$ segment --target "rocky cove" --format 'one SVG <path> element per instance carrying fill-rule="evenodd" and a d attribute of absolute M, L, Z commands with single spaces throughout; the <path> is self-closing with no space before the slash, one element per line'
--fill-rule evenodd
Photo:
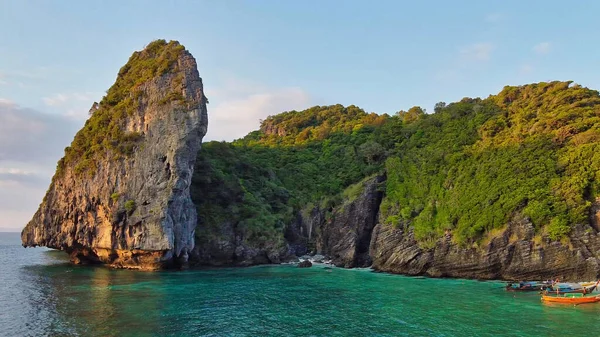
<path fill-rule="evenodd" d="M 242 246 L 238 260 L 233 253 L 224 262 L 217 259 L 198 261 L 202 265 L 235 265 L 240 266 L 297 261 L 307 261 L 330 264 L 344 268 L 371 267 L 376 271 L 416 276 L 445 277 L 475 279 L 531 280 L 542 279 L 581 280 L 593 280 L 598 278 L 599 267 L 597 253 L 600 248 L 600 235 L 594 225 L 579 225 L 570 237 L 570 244 L 549 241 L 536 243 L 534 227 L 528 219 L 515 216 L 505 229 L 494 234 L 487 243 L 478 247 L 465 248 L 453 242 L 451 234 L 436 242 L 434 247 L 422 248 L 416 240 L 412 229 L 398 228 L 378 223 L 379 208 L 383 195 L 381 188 L 386 176 L 377 176 L 364 182 L 361 194 L 354 200 L 348 201 L 338 209 L 333 211 L 333 216 L 327 220 L 323 209 L 315 208 L 308 213 L 299 214 L 294 222 L 287 228 L 286 235 L 289 250 L 281 252 L 250 250 Z M 214 256 L 224 251 L 216 251 Z"/>
<path fill-rule="evenodd" d="M 376 271 L 413 275 L 484 279 L 535 279 L 590 280 L 600 278 L 600 202 L 590 196 L 591 187 L 584 187 L 581 211 L 588 214 L 585 221 L 572 222 L 536 198 L 548 197 L 531 194 L 503 213 L 500 221 L 469 232 L 466 242 L 457 240 L 460 213 L 444 223 L 443 235 L 430 235 L 427 241 L 418 236 L 414 225 L 425 213 L 434 224 L 446 201 L 417 190 L 413 198 L 431 198 L 421 205 L 409 207 L 411 197 L 392 201 L 392 213 L 382 215 L 382 202 L 395 198 L 390 191 L 390 179 L 416 181 L 400 174 L 403 163 L 393 167 L 394 160 L 420 148 L 422 144 L 394 154 L 394 145 L 420 141 L 426 131 L 434 134 L 457 119 L 480 120 L 463 144 L 451 147 L 470 155 L 474 146 L 498 135 L 501 123 L 493 121 L 517 98 L 509 89 L 500 95 L 514 95 L 508 100 L 467 99 L 446 107 L 429 118 L 418 106 L 392 117 L 369 114 L 353 106 L 314 107 L 303 112 L 286 112 L 263 121 L 262 129 L 231 145 L 209 143 L 200 148 L 208 126 L 207 100 L 194 57 L 178 43 L 160 40 L 133 54 L 104 99 L 90 110 L 90 118 L 65 153 L 41 206 L 21 234 L 24 247 L 46 246 L 67 252 L 74 263 L 101 263 L 112 267 L 148 270 L 194 266 L 246 266 L 294 261 L 308 253 L 319 254 L 340 268 L 371 267 Z M 430 174 L 445 173 L 442 191 L 454 190 L 451 173 L 458 171 L 447 159 L 450 149 L 438 160 L 448 165 Z M 496 206 L 500 197 L 495 194 L 473 208 L 483 211 Z M 553 90 L 579 89 L 559 82 L 550 84 Z M 520 88 L 528 100 L 537 86 Z M 321 161 L 328 172 L 314 168 L 309 160 Z M 331 174 L 317 182 L 301 184 L 297 180 L 317 178 Z M 325 150 L 314 160 L 312 150 L 322 145 Z M 336 140 L 344 145 L 332 150 L 326 147 Z M 311 176 L 288 177 L 293 171 Z M 277 156 L 284 158 L 274 164 L 267 161 Z M 543 227 L 546 223 L 557 225 L 546 232 Z M 520 169 L 533 180 L 537 174 Z M 484 190 L 492 185 L 480 184 L 478 188 Z M 431 233 L 441 232 L 432 226 Z M 563 166 L 555 172 L 564 173 Z M 552 212 L 542 211 L 547 206 Z"/>

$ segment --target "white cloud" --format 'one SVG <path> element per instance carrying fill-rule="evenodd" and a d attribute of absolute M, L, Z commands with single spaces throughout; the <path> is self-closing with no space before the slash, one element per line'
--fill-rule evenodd
<path fill-rule="evenodd" d="M 74 92 L 76 93 L 60 93 L 47 97 L 42 98 L 43 102 L 48 106 L 60 109 L 63 115 L 78 120 L 84 120 L 88 118 L 89 109 L 94 101 L 98 101 L 102 96 L 102 94 L 90 92 L 80 93 Z"/>
<path fill-rule="evenodd" d="M 68 98 L 66 95 L 62 94 L 57 94 L 52 97 L 44 97 L 43 100 L 46 105 L 50 106 L 54 106 L 61 105 L 67 102 Z"/>
<path fill-rule="evenodd" d="M 62 150 L 70 143 L 76 131 L 80 127 L 80 123 L 59 115 L 42 113 L 35 110 L 21 107 L 8 100 L 2 99 L 0 103 L 0 167 L 6 167 L 5 162 L 9 160 L 16 162 L 36 163 L 46 165 L 50 164 L 54 166 L 62 154 Z M 12 165 L 8 167 L 16 167 Z"/>
<path fill-rule="evenodd" d="M 22 228 L 31 217 L 39 204 L 47 188 L 59 158 L 63 156 L 63 149 L 71 142 L 76 131 L 80 126 L 78 122 L 61 115 L 46 114 L 35 110 L 21 107 L 7 99 L 0 99 L 0 230 L 8 228 Z"/>
<path fill-rule="evenodd" d="M 206 94 L 210 102 L 208 106 L 209 125 L 205 141 L 214 140 L 225 140 L 229 141 L 245 136 L 248 132 L 259 129 L 259 120 L 284 111 L 306 109 L 311 105 L 311 98 L 306 92 L 298 88 L 291 88 L 271 89 L 247 81 L 228 78 L 220 88 L 208 90 Z"/>
<path fill-rule="evenodd" d="M 17 168 L 12 168 L 0 167 L 0 174 L 4 174 L 19 175 L 25 176 L 34 174 L 34 172 L 33 171 L 25 170 Z"/>
<path fill-rule="evenodd" d="M 492 43 L 477 43 L 464 47 L 460 49 L 460 53 L 462 60 L 467 61 L 486 61 L 490 59 L 492 51 L 496 48 Z"/>
<path fill-rule="evenodd" d="M 532 48 L 535 53 L 540 54 L 546 54 L 550 51 L 551 47 L 551 43 L 549 42 L 542 42 L 537 44 Z"/>
<path fill-rule="evenodd" d="M 88 92 L 84 93 L 59 93 L 54 95 L 50 97 L 46 97 L 42 98 L 45 104 L 49 106 L 59 106 L 64 105 L 69 102 L 76 101 L 86 101 L 90 102 L 90 106 L 93 101 L 93 99 L 97 98 L 99 95 L 95 93 Z"/>

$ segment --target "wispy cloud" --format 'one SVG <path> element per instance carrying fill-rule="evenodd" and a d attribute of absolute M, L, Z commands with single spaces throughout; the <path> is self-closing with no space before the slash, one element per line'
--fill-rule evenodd
<path fill-rule="evenodd" d="M 57 94 L 51 97 L 45 97 L 42 99 L 46 105 L 51 106 L 56 106 L 61 105 L 68 101 L 68 99 L 67 95 L 63 94 Z"/>
<path fill-rule="evenodd" d="M 486 61 L 490 59 L 491 55 L 495 48 L 494 44 L 487 42 L 485 43 L 478 43 L 467 46 L 460 48 L 461 59 L 465 61 Z"/>
<path fill-rule="evenodd" d="M 7 99 L 0 98 L 0 215 L 0 229 L 22 227 L 35 211 L 46 190 L 59 158 L 63 155 L 63 150 L 71 141 L 75 132 L 79 127 L 80 123 L 67 117 L 56 114 L 49 114 L 22 107 Z"/>
<path fill-rule="evenodd" d="M 519 70 L 519 74 L 523 75 L 531 73 L 534 69 L 532 65 L 528 64 L 524 64 L 520 66 Z"/>
<path fill-rule="evenodd" d="M 5 161 L 9 160 L 27 163 L 36 163 L 40 165 L 49 165 L 53 167 L 62 154 L 62 150 L 70 143 L 75 132 L 81 124 L 61 115 L 43 113 L 32 109 L 23 108 L 7 99 L 0 99 L 0 167 L 12 167 L 21 168 L 14 165 L 6 165 Z"/>
<path fill-rule="evenodd" d="M 24 172 L 19 169 L 10 169 L 10 172 L 0 172 L 0 187 L 3 186 L 7 187 L 10 186 L 30 186 L 34 188 L 41 188 L 48 183 L 49 177 L 43 173 L 31 172 Z"/>
<path fill-rule="evenodd" d="M 208 107 L 210 120 L 207 134 L 204 140 L 231 140 L 243 137 L 251 131 L 258 129 L 260 120 L 270 115 L 276 114 L 284 111 L 304 109 L 311 105 L 312 100 L 308 93 L 299 88 L 270 88 L 241 79 L 229 78 L 224 81 L 224 85 L 206 92 L 210 102 Z"/>
<path fill-rule="evenodd" d="M 58 93 L 48 97 L 43 97 L 42 99 L 45 104 L 50 107 L 55 108 L 60 110 L 64 116 L 78 120 L 83 120 L 88 118 L 88 114 L 89 108 L 94 101 L 98 101 L 103 95 L 100 93 L 87 92 L 81 93 L 73 92 L 75 93 Z"/>
<path fill-rule="evenodd" d="M 0 167 L 0 174 L 18 175 L 25 176 L 34 174 L 34 172 L 33 171 L 25 170 L 17 168 L 12 168 Z"/>
<path fill-rule="evenodd" d="M 89 101 L 91 105 L 92 100 L 100 95 L 96 93 L 87 92 L 83 93 L 59 93 L 49 97 L 45 97 L 42 99 L 46 105 L 51 106 L 60 106 L 65 104 L 69 102 L 76 101 L 82 102 L 83 101 Z"/>
<path fill-rule="evenodd" d="M 438 69 L 434 76 L 434 80 L 444 82 L 459 82 L 468 79 L 469 75 L 475 71 L 478 71 L 478 68 L 487 67 L 489 61 L 492 57 L 493 51 L 497 48 L 492 42 L 481 42 L 459 47 L 451 60 L 444 68 Z"/>
<path fill-rule="evenodd" d="M 497 23 L 502 21 L 505 19 L 505 15 L 502 13 L 500 13 L 496 12 L 498 13 L 493 13 L 487 14 L 484 18 L 485 21 L 489 23 Z"/>
<path fill-rule="evenodd" d="M 540 54 L 547 54 L 551 49 L 551 43 L 549 42 L 542 42 L 537 44 L 532 48 L 535 53 Z"/>

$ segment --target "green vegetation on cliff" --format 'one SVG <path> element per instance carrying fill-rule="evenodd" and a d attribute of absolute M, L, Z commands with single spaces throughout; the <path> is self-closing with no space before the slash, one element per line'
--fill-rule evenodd
<path fill-rule="evenodd" d="M 260 130 L 232 143 L 207 143 L 202 149 L 197 170 L 206 176 L 199 182 L 197 173 L 194 182 L 203 195 L 196 198 L 200 216 L 199 235 L 210 225 L 218 227 L 222 221 L 238 222 L 248 238 L 257 238 L 258 242 L 281 241 L 283 230 L 301 210 L 318 205 L 325 210 L 342 204 L 343 190 L 367 176 L 385 170 L 387 177 L 385 197 L 381 205 L 380 222 L 396 226 L 413 227 L 417 239 L 426 247 L 445 234 L 452 233 L 453 239 L 460 244 L 469 244 L 483 238 L 487 232 L 504 226 L 517 213 L 530 218 L 540 235 L 556 240 L 566 237 L 574 224 L 587 222 L 590 205 L 600 193 L 600 98 L 599 92 L 566 82 L 551 82 L 504 88 L 499 94 L 483 99 L 465 99 L 452 104 L 438 103 L 433 114 L 426 114 L 417 106 L 392 116 L 368 114 L 353 105 L 346 108 L 339 105 L 287 112 L 265 119 Z"/>
<path fill-rule="evenodd" d="M 449 105 L 438 112 L 406 127 L 411 136 L 396 145 L 395 155 L 386 162 L 388 177 L 386 197 L 382 205 L 383 219 L 390 223 L 413 226 L 418 240 L 431 242 L 450 230 L 458 243 L 465 243 L 480 238 L 486 231 L 504 226 L 516 211 L 530 218 L 538 230 L 555 240 L 568 234 L 572 224 L 587 222 L 589 206 L 598 194 L 598 147 L 600 103 L 598 92 L 566 82 L 552 82 L 505 88 L 502 92 L 485 100 L 469 99 Z"/>
<path fill-rule="evenodd" d="M 65 167 L 73 166 L 76 174 L 86 173 L 93 175 L 99 160 L 106 159 L 118 159 L 132 154 L 137 143 L 143 136 L 137 132 L 127 132 L 125 124 L 128 116 L 134 115 L 139 107 L 144 94 L 142 86 L 149 81 L 170 71 L 174 71 L 177 60 L 185 49 L 176 41 L 155 40 L 142 51 L 134 52 L 128 61 L 120 70 L 116 80 L 103 98 L 95 111 L 90 111 L 91 115 L 83 127 L 76 135 L 71 145 L 65 149 L 65 155 L 58 163 L 57 174 L 61 173 Z"/>
<path fill-rule="evenodd" d="M 193 181 L 192 197 L 198 206 L 199 224 L 196 232 L 199 237 L 214 235 L 223 222 L 233 222 L 241 236 L 250 243 L 262 246 L 272 242 L 281 242 L 283 230 L 292 220 L 297 212 L 308 205 L 321 202 L 328 208 L 341 198 L 340 193 L 348 186 L 382 169 L 386 151 L 378 142 L 387 128 L 382 127 L 390 117 L 385 115 L 368 114 L 359 108 L 352 106 L 346 108 L 340 105 L 315 107 L 299 112 L 294 111 L 271 117 L 262 122 L 261 130 L 253 132 L 244 138 L 230 143 L 211 142 L 204 144 L 198 158 Z"/>

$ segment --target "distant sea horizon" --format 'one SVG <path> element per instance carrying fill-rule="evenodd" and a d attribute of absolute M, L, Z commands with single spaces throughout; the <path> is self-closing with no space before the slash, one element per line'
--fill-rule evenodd
<path fill-rule="evenodd" d="M 0 228 L 0 233 L 18 233 L 22 231 L 22 228 Z"/>

